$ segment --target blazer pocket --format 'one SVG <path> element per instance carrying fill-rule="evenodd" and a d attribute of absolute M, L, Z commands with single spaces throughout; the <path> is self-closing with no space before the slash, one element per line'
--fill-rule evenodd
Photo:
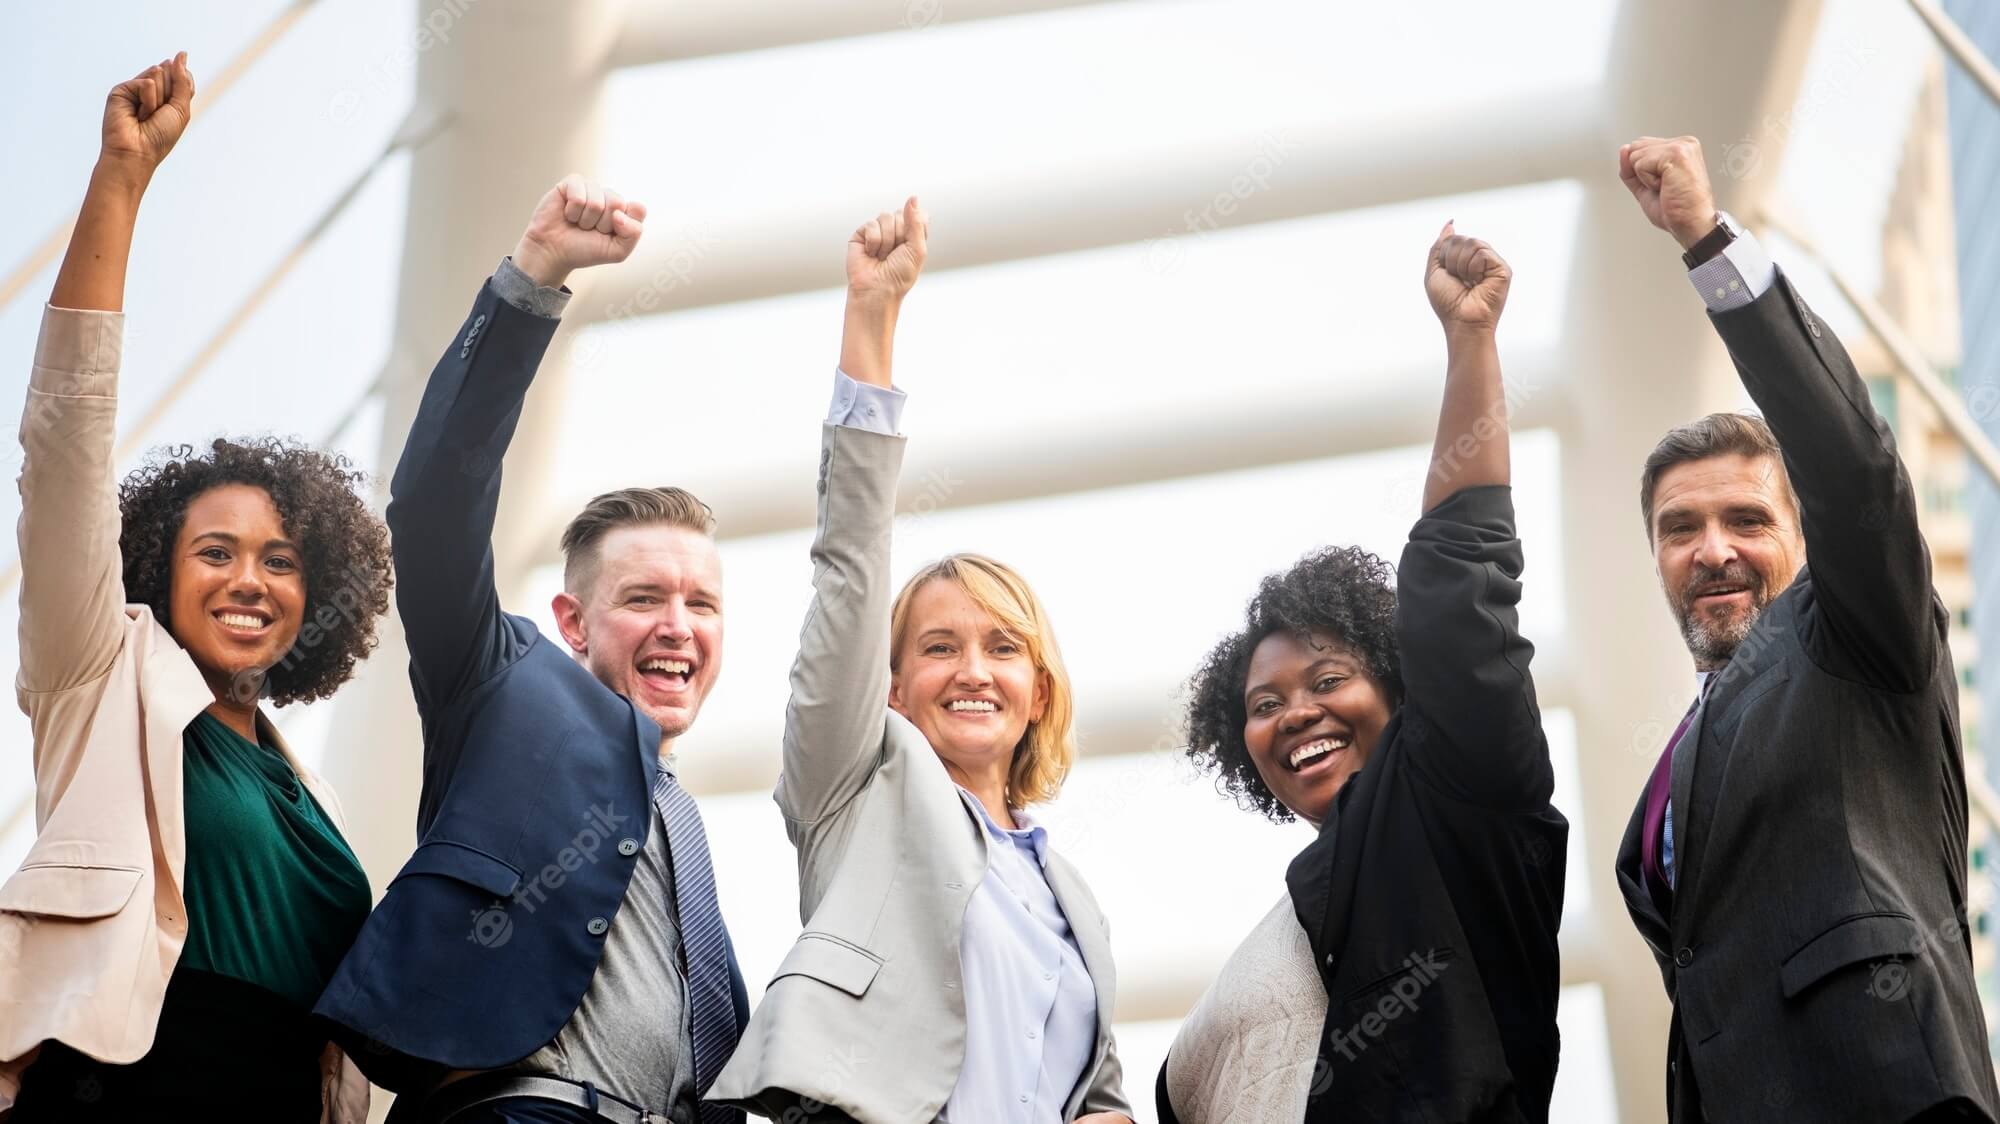
<path fill-rule="evenodd" d="M 474 848 L 449 841 L 433 841 L 419 846 L 397 875 L 395 881 L 416 874 L 440 875 L 468 884 L 497 897 L 510 897 L 520 885 L 522 875 L 514 866 Z"/>
<path fill-rule="evenodd" d="M 1783 997 L 1789 999 L 1838 970 L 1859 963 L 1917 957 L 1923 950 L 1923 938 L 1916 921 L 1907 915 L 1898 913 L 1875 913 L 1854 916 L 1836 923 L 1792 952 L 1781 965 L 1779 974 Z"/>
<path fill-rule="evenodd" d="M 881 959 L 865 950 L 831 935 L 809 932 L 802 935 L 781 963 L 773 977 L 773 981 L 791 975 L 801 975 L 820 981 L 858 998 L 864 995 L 881 967 Z"/>
<path fill-rule="evenodd" d="M 55 917 L 83 920 L 106 917 L 118 913 L 131 898 L 143 873 L 137 868 L 46 864 L 23 866 L 0 887 L 0 910 Z"/>

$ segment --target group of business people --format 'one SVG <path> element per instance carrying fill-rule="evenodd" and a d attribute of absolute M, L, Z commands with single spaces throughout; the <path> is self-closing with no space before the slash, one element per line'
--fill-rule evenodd
<path fill-rule="evenodd" d="M 574 175 L 547 192 L 434 368 L 393 478 L 385 527 L 342 458 L 271 438 L 169 448 L 120 482 L 113 467 L 125 265 L 142 193 L 192 117 L 193 81 L 183 54 L 115 87 L 105 105 L 102 150 L 42 323 L 23 418 L 19 701 L 33 723 L 38 837 L 0 892 L 0 1117 L 17 1124 L 106 1120 L 362 1121 L 370 1080 L 397 1093 L 392 1122 L 809 1120 L 1129 1123 L 1132 1113 L 1112 1032 L 1115 980 L 1105 915 L 1030 810 L 1057 795 L 1075 756 L 1072 688 L 1047 611 L 1019 571 L 984 555 L 954 554 L 891 586 L 903 393 L 891 379 L 896 319 L 925 262 L 928 223 L 915 199 L 864 224 L 847 242 L 847 316 L 818 471 L 812 598 L 794 667 L 775 797 L 796 850 L 802 931 L 751 1012 L 723 918 L 700 815 L 673 762 L 720 669 L 725 597 L 709 508 L 676 487 L 634 487 L 596 497 L 566 529 L 558 643 L 499 604 L 491 543 L 504 455 L 578 269 L 625 260 L 643 233 L 645 207 Z M 1762 416 L 1715 414 L 1672 430 L 1644 461 L 1639 504 L 1663 588 L 1702 681 L 1637 802 L 1616 859 L 1619 883 L 1674 1002 L 1665 1094 L 1675 1122 L 1993 1120 L 2000 1103 L 1972 969 L 1966 913 L 1966 803 L 1954 677 L 1909 478 L 1846 353 L 1749 235 L 1716 209 L 1697 141 L 1643 138 L 1619 151 L 1620 172 L 1648 219 L 1671 235 Z M 1324 548 L 1269 578 L 1191 679 L 1186 750 L 1249 810 L 1317 829 L 1286 872 L 1286 888 L 1184 1021 L 1153 1091 L 1168 1122 L 1547 1121 L 1557 1066 L 1558 936 L 1567 840 L 1516 607 L 1521 589 L 1497 330 L 1512 276 L 1499 254 L 1447 224 L 1426 254 L 1425 287 L 1447 342 L 1443 401 L 1420 513 L 1398 566 L 1356 548 Z M 263 707 L 332 696 L 371 648 L 393 579 L 423 731 L 417 848 L 377 901 L 343 836 L 338 801 L 288 748 Z"/>

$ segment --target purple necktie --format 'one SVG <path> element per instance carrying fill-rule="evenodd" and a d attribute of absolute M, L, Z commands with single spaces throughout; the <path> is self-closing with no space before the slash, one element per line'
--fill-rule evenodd
<path fill-rule="evenodd" d="M 1703 697 L 1699 694 L 1665 745 L 1648 785 L 1642 831 L 1642 871 L 1657 901 L 1664 903 L 1671 898 L 1671 890 L 1661 861 L 1665 811 L 1671 788 L 1671 769 L 1674 750 L 1692 723 Z"/>

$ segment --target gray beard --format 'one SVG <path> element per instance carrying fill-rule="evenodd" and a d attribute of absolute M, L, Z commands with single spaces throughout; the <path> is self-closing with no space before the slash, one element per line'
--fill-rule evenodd
<path fill-rule="evenodd" d="M 1728 663 L 1756 623 L 1764 606 L 1753 604 L 1742 614 L 1721 622 L 1704 622 L 1697 614 L 1689 613 L 1681 622 L 1684 639 L 1700 670 L 1714 670 Z"/>

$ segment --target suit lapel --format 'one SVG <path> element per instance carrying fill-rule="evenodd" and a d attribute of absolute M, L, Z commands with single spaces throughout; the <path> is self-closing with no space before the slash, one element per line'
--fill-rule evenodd
<path fill-rule="evenodd" d="M 1641 935 L 1656 952 L 1664 951 L 1669 941 L 1668 924 L 1644 878 L 1642 867 L 1642 838 L 1647 794 L 1643 788 L 1630 818 L 1618 851 L 1615 866 L 1616 879 L 1630 915 Z"/>
<path fill-rule="evenodd" d="M 157 815 L 157 828 L 162 852 L 176 880 L 184 877 L 186 851 L 183 780 L 184 735 L 187 727 L 215 698 L 193 661 L 165 628 L 149 614 L 148 651 L 139 672 L 144 710 L 145 750 L 148 780 L 155 809 L 173 809 L 172 814 Z"/>
<path fill-rule="evenodd" d="M 1111 950 L 1103 919 L 1088 891 L 1066 861 L 1051 852 L 1044 868 L 1050 887 L 1069 924 L 1091 978 L 1097 1001 L 1097 1026 L 1100 1038 L 1109 1033 L 1115 998 L 1115 980 Z"/>
<path fill-rule="evenodd" d="M 658 774 L 662 768 L 659 751 L 661 736 L 658 726 L 634 704 L 627 698 L 626 703 L 630 709 L 633 718 L 634 732 L 634 747 L 639 759 L 643 786 L 642 807 L 649 809 L 648 816 L 650 820 L 651 795 Z"/>

